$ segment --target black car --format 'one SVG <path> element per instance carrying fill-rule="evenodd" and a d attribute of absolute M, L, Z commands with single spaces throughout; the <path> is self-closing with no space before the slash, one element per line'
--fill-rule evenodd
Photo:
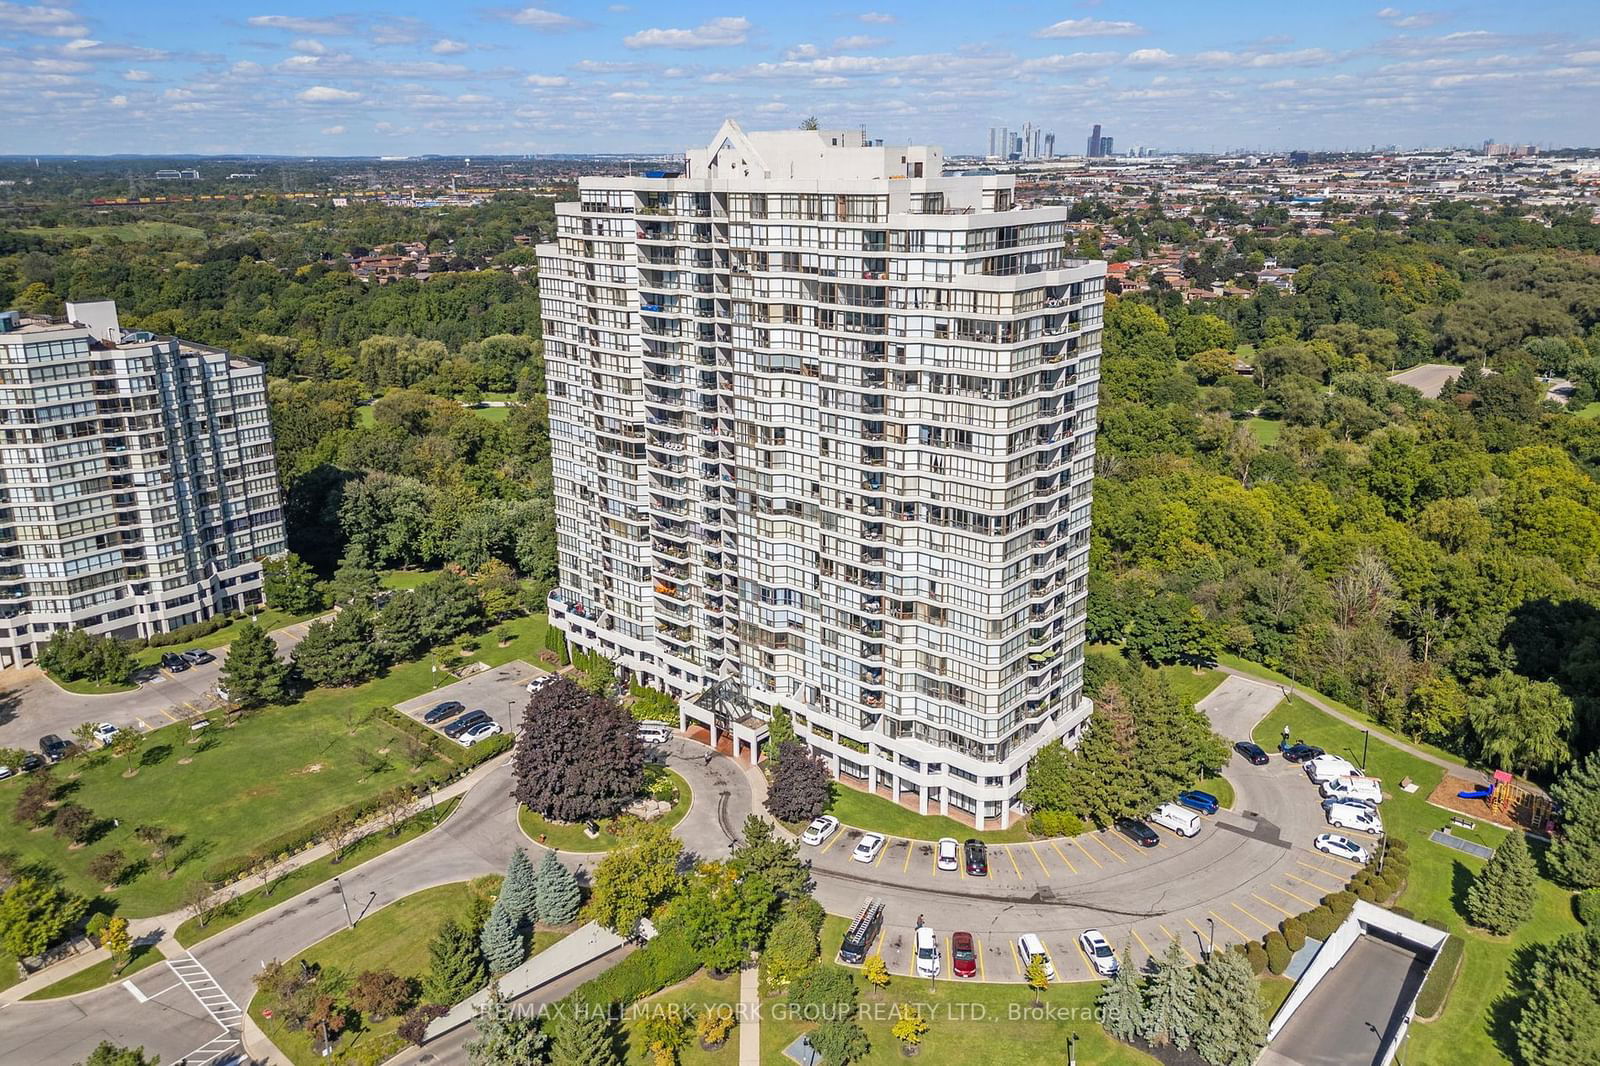
<path fill-rule="evenodd" d="M 58 763 L 70 752 L 70 745 L 56 734 L 48 734 L 40 739 L 39 748 L 42 755 L 49 763 Z"/>
<path fill-rule="evenodd" d="M 1297 743 L 1283 750 L 1282 754 L 1284 759 L 1292 763 L 1302 763 L 1318 757 L 1326 753 L 1319 747 L 1302 743 Z"/>
<path fill-rule="evenodd" d="M 982 841 L 975 839 L 967 839 L 964 844 L 964 854 L 966 873 L 971 876 L 983 877 L 988 875 L 987 848 Z"/>
<path fill-rule="evenodd" d="M 181 658 L 191 665 L 200 665 L 212 662 L 216 657 L 204 649 L 191 649 L 181 653 Z"/>
<path fill-rule="evenodd" d="M 442 728 L 442 732 L 448 737 L 454 739 L 459 737 L 468 730 L 481 723 L 492 721 L 492 717 L 480 708 L 464 715 Z"/>
<path fill-rule="evenodd" d="M 458 701 L 446 701 L 427 711 L 423 717 L 423 721 L 428 724 L 435 724 L 458 714 L 464 710 L 464 704 Z"/>
<path fill-rule="evenodd" d="M 1269 758 L 1265 750 L 1258 745 L 1248 741 L 1235 742 L 1234 750 L 1254 765 L 1267 765 Z"/>
<path fill-rule="evenodd" d="M 189 662 L 180 655 L 175 653 L 164 653 L 161 658 L 162 667 L 174 673 L 186 671 L 190 666 Z"/>
<path fill-rule="evenodd" d="M 21 771 L 25 773 L 31 773 L 45 766 L 46 764 L 44 759 L 40 754 L 30 752 L 25 754 L 20 764 Z"/>
<path fill-rule="evenodd" d="M 1121 818 L 1116 821 L 1115 826 L 1117 830 L 1141 847 L 1149 848 L 1158 846 L 1159 838 L 1155 831 L 1142 820 L 1133 818 Z"/>

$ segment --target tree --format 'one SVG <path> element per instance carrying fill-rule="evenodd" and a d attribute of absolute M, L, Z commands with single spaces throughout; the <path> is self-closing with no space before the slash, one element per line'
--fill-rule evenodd
<path fill-rule="evenodd" d="M 1146 1031 L 1145 1001 L 1138 971 L 1134 964 L 1130 949 L 1125 947 L 1116 974 L 1102 989 L 1097 999 L 1103 1025 L 1109 1033 L 1126 1043 Z"/>
<path fill-rule="evenodd" d="M 134 946 L 134 941 L 129 931 L 127 918 L 115 916 L 110 919 L 102 930 L 99 938 L 100 946 L 110 953 L 115 964 L 113 976 L 119 975 L 129 960 Z"/>
<path fill-rule="evenodd" d="M 219 674 L 222 687 L 227 690 L 229 702 L 242 709 L 251 709 L 278 702 L 284 698 L 285 665 L 278 655 L 277 646 L 265 628 L 250 619 L 241 625 L 230 645 Z"/>
<path fill-rule="evenodd" d="M 788 1001 L 804 1018 L 837 1019 L 848 1018 L 854 1011 L 857 995 L 856 987 L 848 971 L 836 965 L 819 963 L 802 974 L 789 985 Z"/>
<path fill-rule="evenodd" d="M 305 636 L 292 653 L 293 662 L 300 673 L 309 683 L 318 686 L 347 686 L 361 683 L 377 675 L 384 665 L 375 637 L 373 617 L 369 609 L 352 605 L 340 611 L 331 622 L 319 621 L 312 623 Z"/>
<path fill-rule="evenodd" d="M 544 1066 L 550 1039 L 541 1031 L 538 1017 L 509 1008 L 497 984 L 492 984 L 486 1001 L 474 1021 L 477 1038 L 464 1046 L 470 1066 Z"/>
<path fill-rule="evenodd" d="M 102 885 L 115 886 L 127 866 L 124 854 L 119 849 L 111 849 L 96 856 L 88 863 L 87 870 L 90 876 Z"/>
<path fill-rule="evenodd" d="M 1573 702 L 1553 683 L 1532 681 L 1506 670 L 1489 680 L 1481 694 L 1469 700 L 1468 719 L 1485 760 L 1498 768 L 1527 772 L 1547 769 L 1565 760 L 1569 754 L 1569 738 L 1573 723 Z"/>
<path fill-rule="evenodd" d="M 68 802 L 57 808 L 52 824 L 54 833 L 57 837 L 68 840 L 75 844 L 83 844 L 93 831 L 97 821 L 92 812 L 80 804 Z"/>
<path fill-rule="evenodd" d="M 1034 956 L 1029 961 L 1024 974 L 1026 984 L 1034 993 L 1034 1006 L 1040 1006 L 1042 993 L 1049 987 L 1049 977 L 1042 958 Z"/>
<path fill-rule="evenodd" d="M 780 704 L 773 704 L 770 712 L 769 735 L 766 748 L 767 756 L 765 770 L 769 778 L 775 771 L 781 749 L 785 744 L 797 739 L 789 711 Z"/>
<path fill-rule="evenodd" d="M 550 1066 L 622 1066 L 622 1059 L 617 1050 L 618 1037 L 608 1009 L 580 1003 L 574 1010 L 560 1013 L 553 1027 Z"/>
<path fill-rule="evenodd" d="M 37 876 L 21 876 L 0 895 L 0 948 L 19 959 L 29 958 L 42 954 L 65 935 L 82 916 L 87 907 L 86 901 Z"/>
<path fill-rule="evenodd" d="M 335 604 L 343 606 L 354 605 L 369 608 L 380 590 L 380 581 L 365 552 L 353 544 L 346 551 L 328 586 L 328 590 Z"/>
<path fill-rule="evenodd" d="M 1508 835 L 1474 879 L 1466 894 L 1465 907 L 1467 917 L 1475 925 L 1500 935 L 1509 934 L 1529 917 L 1537 897 L 1537 873 L 1523 833 L 1515 829 Z"/>
<path fill-rule="evenodd" d="M 929 1023 L 923 1015 L 920 1007 L 913 1007 L 901 1011 L 898 1018 L 891 1027 L 891 1036 L 898 1040 L 909 1052 L 914 1054 L 929 1030 Z"/>
<path fill-rule="evenodd" d="M 651 1012 L 638 1021 L 634 1028 L 634 1036 L 648 1051 L 652 1066 L 676 1066 L 678 1053 L 688 1044 L 690 1034 L 683 1016 L 675 1012 Z"/>
<path fill-rule="evenodd" d="M 535 875 L 534 902 L 537 920 L 547 925 L 558 926 L 568 924 L 577 918 L 582 900 L 581 888 L 571 871 L 562 864 L 553 851 L 547 851 Z"/>
<path fill-rule="evenodd" d="M 641 921 L 676 893 L 680 886 L 678 870 L 683 845 L 666 828 L 654 823 L 639 823 L 628 830 L 621 843 L 604 857 L 595 869 L 588 909 L 590 916 L 601 925 L 623 936 L 632 935 Z"/>
<path fill-rule="evenodd" d="M 376 619 L 376 641 L 385 658 L 391 662 L 405 662 L 415 659 L 425 651 L 429 644 L 428 628 L 420 598 L 414 592 L 407 590 L 393 592 L 378 613 Z"/>
<path fill-rule="evenodd" d="M 819 1027 L 807 1035 L 810 1044 L 830 1066 L 842 1066 L 865 1056 L 870 1050 L 870 1043 L 863 1029 L 853 1021 L 837 1018 L 822 1023 Z"/>
<path fill-rule="evenodd" d="M 751 954 L 764 940 L 778 898 L 764 879 L 754 875 L 741 876 L 731 864 L 712 862 L 700 865 L 685 897 L 673 912 L 682 923 L 703 965 L 713 970 L 732 972 L 748 962 Z"/>
<path fill-rule="evenodd" d="M 388 969 L 364 970 L 357 977 L 350 993 L 350 1003 L 374 1022 L 405 1012 L 414 1000 L 413 982 Z"/>
<path fill-rule="evenodd" d="M 577 685 L 592 696 L 605 697 L 615 690 L 617 682 L 615 665 L 611 660 L 600 654 L 591 652 L 578 652 L 573 655 L 574 664 L 581 671 Z"/>
<path fill-rule="evenodd" d="M 14 809 L 14 819 L 21 825 L 41 825 L 50 812 L 50 804 L 54 801 L 57 788 L 56 782 L 47 769 L 31 777 L 21 791 Z"/>
<path fill-rule="evenodd" d="M 507 906 L 503 895 L 493 908 L 481 932 L 480 941 L 482 953 L 492 975 L 496 977 L 510 971 L 523 962 L 526 957 L 526 947 L 518 927 L 518 917 L 513 906 Z"/>
<path fill-rule="evenodd" d="M 885 961 L 880 954 L 872 954 L 865 959 L 863 965 L 863 976 L 876 992 L 880 992 L 890 984 L 891 978 Z"/>
<path fill-rule="evenodd" d="M 1194 1031 L 1194 1048 L 1212 1066 L 1250 1066 L 1266 1042 L 1266 1021 L 1259 987 L 1246 958 L 1232 951 L 1213 952 L 1198 969 L 1197 1024 Z"/>
<path fill-rule="evenodd" d="M 780 821 L 788 823 L 803 823 L 811 821 L 824 812 L 831 798 L 832 783 L 826 766 L 799 741 L 790 741 L 779 750 L 777 765 L 774 770 L 766 802 L 767 810 Z"/>
<path fill-rule="evenodd" d="M 780 986 L 788 982 L 815 962 L 820 954 L 817 934 L 804 915 L 790 909 L 773 926 L 769 932 L 761 956 L 761 969 L 769 985 Z M 863 965 L 863 973 L 867 980 L 875 985 L 873 959 L 877 958 L 877 966 L 883 969 L 883 977 L 887 980 L 887 972 L 882 959 L 876 956 L 869 956 Z"/>
<path fill-rule="evenodd" d="M 489 559 L 473 574 L 472 583 L 481 601 L 483 613 L 490 621 L 498 621 L 515 615 L 521 610 L 520 597 L 520 583 L 514 570 L 506 563 L 498 559 Z"/>
<path fill-rule="evenodd" d="M 96 736 L 97 723 L 91 722 L 84 722 L 75 727 L 72 731 L 72 735 L 75 740 L 80 751 L 84 753 L 92 752 L 100 746 Z"/>
<path fill-rule="evenodd" d="M 452 1006 L 479 989 L 488 978 L 484 960 L 475 937 L 450 918 L 441 924 L 429 946 L 430 970 L 424 981 L 425 993 L 430 1001 Z"/>
<path fill-rule="evenodd" d="M 453 570 L 446 570 L 434 579 L 418 587 L 414 592 L 428 642 L 432 645 L 438 645 L 468 631 L 481 622 L 483 617 L 482 606 L 476 591 L 463 575 Z"/>
<path fill-rule="evenodd" d="M 1197 1025 L 1197 987 L 1195 970 L 1184 955 L 1176 940 L 1170 941 L 1147 985 L 1145 996 L 1145 1016 L 1139 1033 L 1150 1043 L 1158 1046 L 1170 1044 L 1181 1050 L 1188 1046 Z"/>
<path fill-rule="evenodd" d="M 131 1048 L 112 1044 L 108 1041 L 102 1041 L 78 1066 L 159 1066 L 159 1057 L 146 1058 L 143 1047 Z"/>
<path fill-rule="evenodd" d="M 733 867 L 741 876 L 762 878 L 782 899 L 793 899 L 805 894 L 809 881 L 808 864 L 800 859 L 798 841 L 787 841 L 776 835 L 772 823 L 751 812 L 742 827 L 741 840 L 732 850 L 730 861 Z"/>
<path fill-rule="evenodd" d="M 449 1008 L 443 1004 L 433 1003 L 424 1003 L 413 1007 L 407 1012 L 396 1029 L 396 1034 L 413 1045 L 421 1045 L 426 1037 L 426 1032 L 431 1022 L 448 1013 Z"/>
<path fill-rule="evenodd" d="M 263 561 L 263 592 L 267 605 L 295 615 L 309 614 L 322 608 L 322 599 L 314 571 L 294 553 L 288 553 L 280 558 Z"/>
<path fill-rule="evenodd" d="M 644 748 L 631 715 L 608 699 L 588 695 L 563 678 L 538 690 L 531 698 L 523 719 L 513 764 L 516 800 L 545 818 L 574 822 L 613 816 L 644 792 Z"/>
<path fill-rule="evenodd" d="M 1590 927 L 1580 932 L 1566 934 L 1553 942 L 1536 945 L 1527 973 L 1526 992 L 1521 1011 L 1512 1023 L 1521 1062 L 1543 1066 L 1583 1066 L 1600 1060 L 1600 927 Z"/>
<path fill-rule="evenodd" d="M 1547 861 L 1554 876 L 1564 884 L 1575 889 L 1600 888 L 1600 754 L 1592 753 L 1566 771 L 1551 788 L 1551 798 L 1562 806 L 1561 832 L 1557 834 L 1547 853 Z"/>
<path fill-rule="evenodd" d="M 536 921 L 539 914 L 536 896 L 536 876 L 532 865 L 522 847 L 518 846 L 514 850 L 501 886 L 498 904 L 506 907 L 519 923 Z"/>

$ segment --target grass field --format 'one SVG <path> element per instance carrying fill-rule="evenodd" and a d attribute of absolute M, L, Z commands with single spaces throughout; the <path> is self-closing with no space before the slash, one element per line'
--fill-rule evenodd
<path fill-rule="evenodd" d="M 881 796 L 873 795 L 841 783 L 834 783 L 833 798 L 826 810 L 848 826 L 876 831 L 892 836 L 923 840 L 934 840 L 948 836 L 964 839 L 976 837 L 991 843 L 1012 843 L 1028 840 L 1031 836 L 1019 819 L 1006 830 L 993 829 L 977 832 L 972 827 L 952 818 L 936 815 L 923 816 Z"/>
<path fill-rule="evenodd" d="M 1175 695 L 1191 703 L 1197 703 L 1217 687 L 1227 676 L 1220 671 L 1212 669 L 1197 670 L 1182 665 L 1160 666 L 1159 671 Z"/>
<path fill-rule="evenodd" d="M 518 818 L 520 829 L 532 840 L 560 851 L 583 852 L 599 852 L 609 850 L 620 842 L 615 835 L 603 829 L 597 837 L 591 838 L 586 835 L 581 824 L 553 823 L 519 805 Z M 685 816 L 693 802 L 692 793 L 685 779 L 676 773 L 656 766 L 646 768 L 647 784 L 653 783 L 662 773 L 672 780 L 678 792 L 673 808 L 656 823 L 669 828 L 675 826 Z"/>
<path fill-rule="evenodd" d="M 117 847 L 133 862 L 147 858 L 150 850 L 132 837 L 133 826 L 155 823 L 183 837 L 173 875 L 147 868 L 112 895 L 119 913 L 132 918 L 174 910 L 187 884 L 213 861 L 246 851 L 263 838 L 284 832 L 343 805 L 415 778 L 415 771 L 381 752 L 402 752 L 402 734 L 364 711 L 394 705 L 444 683 L 449 675 L 432 673 L 428 659 L 394 667 L 379 679 L 348 689 L 316 689 L 295 705 L 256 712 L 230 727 L 210 730 L 198 745 L 184 723 L 147 733 L 135 778 L 122 777 L 129 761 L 101 755 L 63 764 L 56 775 L 71 789 L 70 799 L 85 806 L 102 819 L 121 821 L 88 846 L 72 852 L 47 830 L 34 832 L 0 817 L 0 851 L 15 851 L 23 861 L 37 859 L 63 870 L 68 888 L 93 897 L 101 888 L 86 875 L 87 863 L 100 852 Z M 535 662 L 542 647 L 547 620 L 540 614 L 501 624 L 514 638 L 505 648 L 486 640 L 473 657 L 493 667 L 520 657 Z M 8 812 L 23 784 L 17 779 L 0 782 L 0 812 Z"/>
<path fill-rule="evenodd" d="M 404 590 L 409 589 L 414 589 L 428 582 L 437 576 L 438 572 L 431 570 L 390 570 L 383 573 L 380 578 L 381 584 L 384 588 Z"/>
<path fill-rule="evenodd" d="M 139 665 L 152 665 L 160 661 L 162 655 L 198 648 L 214 649 L 231 643 L 247 619 L 239 619 L 212 633 L 194 640 L 168 646 L 148 648 L 135 652 L 133 656 Z M 267 607 L 253 617 L 256 622 L 269 632 L 320 614 L 296 615 Z"/>
<path fill-rule="evenodd" d="M 1600 401 L 1596 401 L 1570 412 L 1576 417 L 1584 419 L 1600 419 Z"/>
<path fill-rule="evenodd" d="M 1481 862 L 1428 841 L 1428 833 L 1448 823 L 1451 815 L 1425 801 L 1442 776 L 1442 769 L 1388 745 L 1375 733 L 1369 746 L 1369 771 L 1384 780 L 1387 797 L 1382 812 L 1387 832 L 1408 842 L 1412 864 L 1409 882 L 1398 903 L 1421 920 L 1434 920 L 1468 941 L 1462 970 L 1442 1016 L 1436 1022 L 1413 1025 L 1403 1058 L 1411 1066 L 1490 1066 L 1508 1061 L 1507 982 L 1513 955 L 1527 944 L 1551 940 L 1578 927 L 1571 910 L 1570 894 L 1541 879 L 1538 900 L 1529 920 L 1512 937 L 1494 938 L 1469 930 L 1458 910 L 1472 876 L 1481 866 Z M 1270 749 L 1274 747 L 1285 723 L 1295 736 L 1358 762 L 1362 751 L 1363 731 L 1341 724 L 1297 698 L 1283 703 L 1256 729 L 1255 740 Z M 1481 821 L 1477 830 L 1454 832 L 1493 848 L 1506 833 Z M 1408 776 L 1419 786 L 1416 793 L 1401 792 L 1398 786 Z M 1314 801 L 1308 784 L 1307 802 Z"/>
<path fill-rule="evenodd" d="M 365 428 L 372 428 L 375 424 L 374 410 L 371 404 L 364 404 L 356 408 L 356 415 L 358 427 Z"/>
<path fill-rule="evenodd" d="M 1279 420 L 1256 417 L 1245 420 L 1246 426 L 1262 446 L 1266 447 L 1276 443 L 1281 437 L 1283 423 Z"/>
<path fill-rule="evenodd" d="M 648 998 L 631 1008 L 627 1059 L 628 1066 L 652 1066 L 652 1060 L 647 1048 L 640 1041 L 632 1039 L 631 1022 L 656 1013 L 690 1020 L 710 1008 L 738 1004 L 740 998 L 739 979 L 737 973 L 715 981 L 703 969 L 686 981 Z M 678 1055 L 679 1066 L 717 1066 L 736 1063 L 738 1059 L 739 1031 L 737 1025 L 727 1041 L 715 1051 L 708 1051 L 700 1047 L 698 1040 L 693 1038 Z"/>
<path fill-rule="evenodd" d="M 111 224 L 47 227 L 39 226 L 22 228 L 20 232 L 32 235 L 62 237 L 80 235 L 92 238 L 113 237 L 132 243 L 157 239 L 171 239 L 204 240 L 204 232 L 197 228 L 169 222 L 145 220 Z"/>
<path fill-rule="evenodd" d="M 48 671 L 44 671 L 45 675 L 55 684 L 67 692 L 82 695 L 104 695 L 135 690 L 138 686 L 130 682 L 108 683 L 84 679 L 68 681 L 59 678 Z"/>
<path fill-rule="evenodd" d="M 153 944 L 137 945 L 130 960 L 119 972 L 115 972 L 114 960 L 104 960 L 24 997 L 25 1002 L 60 998 L 94 990 L 110 983 L 123 980 L 143 969 L 162 961 L 165 957 L 159 948 Z"/>
<path fill-rule="evenodd" d="M 368 835 L 347 848 L 339 864 L 335 865 L 329 855 L 296 868 L 276 879 L 269 886 L 262 886 L 236 897 L 227 904 L 202 927 L 198 918 L 189 918 L 177 928 L 173 936 L 182 946 L 191 947 L 330 879 L 415 839 L 447 817 L 460 802 L 459 797 L 452 797 L 415 815 L 404 824 L 397 835 L 391 836 L 382 831 Z"/>
<path fill-rule="evenodd" d="M 488 422 L 505 422 L 513 409 L 509 407 L 476 407 L 470 409 L 474 415 Z"/>

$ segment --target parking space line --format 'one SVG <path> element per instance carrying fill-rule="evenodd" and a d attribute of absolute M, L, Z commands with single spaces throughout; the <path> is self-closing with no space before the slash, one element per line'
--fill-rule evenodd
<path fill-rule="evenodd" d="M 1091 839 L 1094 839 L 1111 857 L 1124 864 L 1127 864 L 1127 859 L 1123 856 L 1117 850 L 1110 847 L 1105 841 L 1105 834 L 1101 832 L 1092 835 Z"/>
<path fill-rule="evenodd" d="M 1052 840 L 1048 842 L 1053 850 L 1054 850 L 1065 864 L 1071 873 L 1076 874 L 1076 869 L 1072 862 L 1067 857 L 1064 851 Z"/>
<path fill-rule="evenodd" d="M 1292 917 L 1294 912 L 1289 911 L 1252 892 L 1250 895 L 1259 901 L 1278 911 L 1286 917 Z"/>
<path fill-rule="evenodd" d="M 1014 965 L 1017 977 L 1020 978 L 1024 976 L 1019 954 L 1016 946 L 1016 942 L 1008 938 Z"/>
<path fill-rule="evenodd" d="M 908 839 L 906 846 L 906 854 L 903 866 L 903 873 L 909 871 L 909 864 L 914 848 L 912 842 Z"/>
<path fill-rule="evenodd" d="M 1208 911 L 1210 916 L 1221 922 L 1244 940 L 1254 939 L 1241 930 L 1215 911 Z"/>
<path fill-rule="evenodd" d="M 1155 958 L 1154 954 L 1146 943 L 1139 934 L 1136 929 L 1130 927 L 1130 931 L 1148 958 Z"/>
<path fill-rule="evenodd" d="M 1074 838 L 1073 843 L 1082 853 L 1095 863 L 1096 867 L 1103 869 L 1103 864 L 1091 853 L 1087 849 L 1079 838 Z"/>
<path fill-rule="evenodd" d="M 1028 843 L 1028 847 L 1041 867 L 1046 877 L 1052 877 L 1050 869 L 1045 863 L 1042 857 L 1032 843 Z"/>
<path fill-rule="evenodd" d="M 1004 847 L 1000 849 L 1004 852 L 1011 863 L 1019 881 L 1022 877 L 1019 867 L 1009 847 Z"/>
<path fill-rule="evenodd" d="M 1277 885 L 1272 885 L 1274 889 L 1288 896 L 1305 905 L 1308 909 L 1315 908 L 1318 904 L 1308 900 L 1284 887 Z"/>
<path fill-rule="evenodd" d="M 1276 927 L 1263 921 L 1253 914 L 1247 911 L 1236 903 L 1229 904 L 1252 921 L 1270 931 Z"/>
<path fill-rule="evenodd" d="M 939 857 L 939 851 L 937 845 L 933 850 L 931 861 L 932 871 L 935 877 L 940 873 L 938 865 Z"/>
<path fill-rule="evenodd" d="M 877 867 L 881 862 L 884 856 L 889 851 L 889 841 L 886 837 L 871 864 L 873 867 Z"/>
<path fill-rule="evenodd" d="M 1189 925 L 1196 935 L 1203 942 L 1207 942 L 1207 933 L 1201 930 L 1193 920 L 1185 916 L 1185 920 Z"/>
<path fill-rule="evenodd" d="M 975 933 L 974 938 L 975 953 L 977 957 L 980 981 L 986 980 L 986 970 L 984 958 L 985 952 L 980 938 Z"/>
<path fill-rule="evenodd" d="M 840 839 L 845 835 L 842 828 L 833 833 L 820 849 L 819 854 L 825 853 Z"/>
<path fill-rule="evenodd" d="M 1185 955 L 1190 959 L 1191 963 L 1198 964 L 1198 960 L 1192 955 L 1182 941 L 1162 924 L 1158 923 L 1158 925 L 1169 939 L 1178 945 Z"/>
<path fill-rule="evenodd" d="M 1296 864 L 1305 869 L 1329 878 L 1342 882 L 1347 880 L 1344 876 L 1337 871 L 1333 871 L 1319 866 L 1313 866 L 1297 860 Z"/>

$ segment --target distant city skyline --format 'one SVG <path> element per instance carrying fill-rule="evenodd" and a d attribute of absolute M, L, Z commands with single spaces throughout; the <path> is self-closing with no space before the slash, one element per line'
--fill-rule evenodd
<path fill-rule="evenodd" d="M 1080 154 L 1094 122 L 1124 145 L 1155 144 L 1172 151 L 1333 150 L 1507 143 L 1570 146 L 1600 141 L 1591 110 L 1600 86 L 1600 44 L 1586 4 L 1565 0 L 1505 7 L 1477 3 L 1434 10 L 1377 3 L 1338 11 L 1236 0 L 1205 5 L 1101 2 L 1034 8 L 876 2 L 749 10 L 693 3 L 656 7 L 541 0 L 546 7 L 455 7 L 398 0 L 377 12 L 291 2 L 203 9 L 169 0 L 31 4 L 0 1 L 9 75 L 0 90 L 14 117 L 4 151 L 19 154 L 215 154 L 358 155 L 669 152 L 697 143 L 703 129 L 733 115 L 748 129 L 791 127 L 807 116 L 895 141 L 940 144 L 949 154 L 986 155 L 991 130 L 1025 118 L 1058 134 L 1057 155 Z"/>

